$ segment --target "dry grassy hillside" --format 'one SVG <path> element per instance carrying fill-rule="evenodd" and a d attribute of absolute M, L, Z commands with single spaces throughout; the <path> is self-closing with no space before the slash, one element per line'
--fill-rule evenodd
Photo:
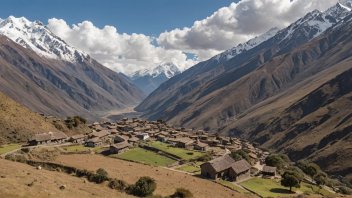
<path fill-rule="evenodd" d="M 64 132 L 68 135 L 72 135 L 80 133 L 86 133 L 91 131 L 86 125 L 82 124 L 76 128 L 68 129 L 65 124 L 63 120 L 57 119 L 54 117 L 50 118 L 46 118 L 38 114 L 33 112 L 0 92 L 0 144 L 5 143 L 25 142 L 29 138 L 36 133 L 42 133 L 50 131 L 58 131 L 58 128 Z"/>
<path fill-rule="evenodd" d="M 110 176 L 121 179 L 131 184 L 137 181 L 141 176 L 150 176 L 156 180 L 157 186 L 155 193 L 157 195 L 168 196 L 174 193 L 177 188 L 184 188 L 189 189 L 196 198 L 213 197 L 219 197 L 223 198 L 234 197 L 239 198 L 251 196 L 246 195 L 242 195 L 238 193 L 213 182 L 195 177 L 191 175 L 186 174 L 170 170 L 160 167 L 152 167 L 152 166 L 135 163 L 96 155 L 61 155 L 55 161 L 71 166 L 83 169 L 94 170 L 99 168 L 103 168 L 108 172 Z"/>
<path fill-rule="evenodd" d="M 20 163 L 0 159 L 0 197 L 12 198 L 25 197 L 48 198 L 48 197 L 63 198 L 70 198 L 83 197 L 88 198 L 95 197 L 133 197 L 111 189 L 105 185 L 99 185 L 88 182 L 84 182 L 84 179 L 68 175 L 65 173 L 43 170 L 37 170 L 33 167 Z M 61 190 L 59 186 L 65 185 L 65 189 Z"/>
<path fill-rule="evenodd" d="M 14 101 L 2 93 L 0 92 L 0 142 L 17 142 L 26 141 L 32 134 L 36 133 L 52 131 L 58 131 L 49 121 L 45 121 L 43 117 L 33 112 L 19 104 Z"/>

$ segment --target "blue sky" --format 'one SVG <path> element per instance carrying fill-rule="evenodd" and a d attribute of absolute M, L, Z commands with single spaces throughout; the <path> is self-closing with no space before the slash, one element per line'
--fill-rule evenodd
<path fill-rule="evenodd" d="M 93 22 L 96 26 L 101 27 L 105 25 L 112 25 L 116 27 L 119 32 L 132 33 L 141 33 L 156 36 L 160 33 L 165 31 L 192 25 L 194 21 L 203 19 L 210 15 L 221 7 L 230 5 L 233 0 L 142 0 L 1 0 L 0 13 L 0 18 L 5 18 L 12 14 L 17 17 L 24 16 L 31 20 L 39 20 L 46 23 L 49 18 L 59 18 L 63 19 L 69 24 L 75 24 L 87 20 Z"/>

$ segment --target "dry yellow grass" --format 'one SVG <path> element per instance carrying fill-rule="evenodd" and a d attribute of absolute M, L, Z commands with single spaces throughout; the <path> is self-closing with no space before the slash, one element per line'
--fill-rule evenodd
<path fill-rule="evenodd" d="M 222 197 L 220 198 L 233 197 L 239 198 L 247 196 L 238 193 L 213 182 L 186 174 L 170 170 L 160 167 L 156 167 L 115 159 L 105 157 L 97 155 L 80 155 L 63 155 L 58 157 L 56 161 L 67 165 L 77 167 L 82 169 L 95 170 L 99 168 L 104 168 L 113 177 L 124 180 L 130 184 L 136 182 L 141 176 L 149 176 L 155 179 L 157 184 L 157 188 L 154 194 L 165 196 L 173 194 L 177 188 L 185 188 L 190 190 L 195 197 Z"/>
<path fill-rule="evenodd" d="M 132 197 L 128 195 L 120 193 L 107 187 L 107 184 L 96 184 L 88 182 L 84 182 L 84 179 L 71 176 L 65 173 L 43 170 L 36 170 L 35 168 L 28 165 L 9 161 L 0 159 L 0 197 L 12 198 L 13 197 L 27 197 L 46 198 L 50 197 L 61 198 L 71 198 L 83 197 L 87 198 L 108 197 Z M 60 186 L 64 185 L 67 187 L 63 190 L 60 190 Z M 33 182 L 32 187 L 27 185 Z"/>

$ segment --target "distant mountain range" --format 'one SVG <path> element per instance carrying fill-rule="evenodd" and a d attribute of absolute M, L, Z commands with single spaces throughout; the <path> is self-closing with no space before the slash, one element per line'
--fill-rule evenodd
<path fill-rule="evenodd" d="M 17 18 L 11 16 L 0 22 L 0 73 L 1 77 L 0 82 L 0 90 L 11 98 L 35 111 L 57 116 L 65 116 L 78 114 L 91 119 L 99 118 L 99 114 L 114 109 L 118 109 L 138 104 L 144 96 L 143 92 L 134 85 L 126 76 L 117 73 L 103 66 L 85 53 L 70 46 L 54 34 L 40 22 L 36 21 L 32 22 L 23 17 Z"/>
<path fill-rule="evenodd" d="M 131 76 L 131 78 L 134 84 L 140 88 L 146 95 L 148 95 L 157 88 L 164 82 L 176 75 L 181 73 L 180 69 L 174 64 L 172 63 L 163 63 L 165 64 L 161 64 L 156 67 L 148 69 L 144 69 L 136 72 Z"/>
<path fill-rule="evenodd" d="M 163 119 L 172 124 L 192 128 L 201 128 L 208 131 L 246 138 L 256 142 L 264 147 L 289 154 L 291 158 L 296 160 L 309 158 L 318 163 L 329 173 L 345 175 L 351 173 L 350 167 L 345 164 L 351 164 L 352 139 L 351 134 L 346 132 L 352 127 L 351 108 L 345 108 L 351 105 L 351 56 L 352 38 L 350 33 L 352 29 L 351 1 L 344 0 L 324 12 L 314 10 L 282 30 L 273 29 L 263 35 L 198 64 L 165 82 L 153 92 L 135 109 L 144 113 L 144 117 L 152 120 L 157 119 Z"/>

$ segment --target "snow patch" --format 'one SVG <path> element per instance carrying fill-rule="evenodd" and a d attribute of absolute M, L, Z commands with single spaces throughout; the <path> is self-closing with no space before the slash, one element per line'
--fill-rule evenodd
<path fill-rule="evenodd" d="M 17 18 L 13 16 L 9 16 L 6 20 L 0 20 L 0 34 L 7 36 L 9 38 L 23 47 L 31 49 L 39 55 L 49 58 L 56 59 L 60 59 L 71 62 L 75 62 L 89 56 L 83 52 L 76 49 L 70 46 L 61 39 L 55 35 L 45 26 L 39 21 L 30 21 L 24 17 Z"/>

